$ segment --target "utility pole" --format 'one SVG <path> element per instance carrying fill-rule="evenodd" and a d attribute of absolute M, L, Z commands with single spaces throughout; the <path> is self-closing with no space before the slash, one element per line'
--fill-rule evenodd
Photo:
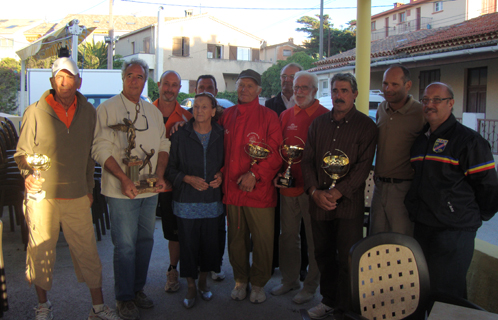
<path fill-rule="evenodd" d="M 113 59 L 114 39 L 114 33 L 113 12 L 113 0 L 109 0 L 109 26 L 108 35 L 109 37 L 108 48 L 107 69 L 113 69 Z"/>
<path fill-rule="evenodd" d="M 320 0 L 320 21 L 319 40 L 319 60 L 322 60 L 323 58 L 323 35 L 323 11 L 324 1 L 322 0 Z"/>

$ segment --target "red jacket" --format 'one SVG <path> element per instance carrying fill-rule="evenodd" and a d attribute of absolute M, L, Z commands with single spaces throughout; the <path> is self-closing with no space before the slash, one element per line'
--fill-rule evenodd
<path fill-rule="evenodd" d="M 224 150 L 223 187 L 224 196 L 223 203 L 239 206 L 245 206 L 259 208 L 276 207 L 277 193 L 272 181 L 281 167 L 282 161 L 278 151 L 282 138 L 282 132 L 277 114 L 273 111 L 259 104 L 258 98 L 249 103 L 235 106 L 226 109 L 219 121 L 225 130 L 224 139 Z M 267 159 L 259 161 L 251 167 L 250 164 L 251 160 L 244 150 L 246 143 L 262 142 L 270 146 L 272 152 Z M 236 182 L 240 176 L 248 172 L 250 170 L 255 174 L 257 182 L 252 192 L 242 192 Z"/>

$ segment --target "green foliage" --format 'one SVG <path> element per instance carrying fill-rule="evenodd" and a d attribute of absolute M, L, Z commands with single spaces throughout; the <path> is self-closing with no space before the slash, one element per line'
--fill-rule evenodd
<path fill-rule="evenodd" d="M 14 59 L 10 58 L 5 58 L 0 61 L 0 112 L 8 113 L 10 114 L 17 110 L 17 97 L 19 89 L 20 79 L 20 63 Z"/>
<path fill-rule="evenodd" d="M 281 71 L 287 64 L 292 63 L 297 63 L 302 66 L 305 70 L 309 69 L 313 67 L 313 62 L 318 61 L 311 57 L 306 53 L 301 51 L 296 53 L 290 57 L 286 60 L 279 61 L 274 65 L 265 71 L 262 75 L 262 91 L 261 96 L 269 98 L 275 95 L 281 91 L 281 86 L 280 75 Z"/>
<path fill-rule="evenodd" d="M 159 92 L 157 83 L 151 78 L 149 76 L 148 81 L 148 97 L 152 100 L 150 101 L 155 101 L 159 96 Z"/>
<path fill-rule="evenodd" d="M 102 41 L 96 43 L 92 38 L 92 41 L 87 41 L 83 43 L 78 46 L 78 64 L 80 68 L 89 69 L 107 69 L 107 57 L 108 45 Z"/>
<path fill-rule="evenodd" d="M 122 69 L 123 63 L 124 63 L 123 56 L 117 54 L 113 56 L 113 69 Z"/>
<path fill-rule="evenodd" d="M 237 92 L 230 92 L 227 91 L 223 92 L 218 92 L 217 97 L 217 98 L 221 99 L 225 99 L 230 101 L 237 105 L 238 101 L 238 96 Z"/>
<path fill-rule="evenodd" d="M 180 103 L 185 99 L 189 98 L 193 98 L 195 95 L 195 93 L 187 94 L 188 93 L 179 92 L 178 97 L 177 95 L 177 99 L 178 103 Z"/>
<path fill-rule="evenodd" d="M 342 30 L 334 27 L 334 25 L 330 23 L 328 15 L 324 15 L 323 27 L 324 39 L 323 45 L 324 51 L 324 57 L 329 57 L 334 55 L 351 49 L 356 46 L 356 30 L 355 25 L 352 25 L 354 20 L 347 22 L 348 26 Z M 307 37 L 310 40 L 305 40 L 303 44 L 306 53 L 315 57 L 318 57 L 319 51 L 319 30 L 320 22 L 318 14 L 316 17 L 304 16 L 298 19 L 296 22 L 304 26 L 295 29 L 308 34 Z"/>

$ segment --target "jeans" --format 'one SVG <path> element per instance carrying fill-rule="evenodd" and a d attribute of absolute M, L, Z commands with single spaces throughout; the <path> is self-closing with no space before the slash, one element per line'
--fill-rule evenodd
<path fill-rule="evenodd" d="M 146 282 L 149 264 L 154 241 L 153 235 L 155 227 L 155 216 L 158 196 L 155 195 L 151 197 L 138 199 L 122 199 L 106 197 L 109 208 L 111 223 L 111 235 L 114 248 L 114 255 L 113 260 L 115 284 L 115 296 L 117 301 L 125 301 L 134 300 L 136 292 L 142 290 Z"/>

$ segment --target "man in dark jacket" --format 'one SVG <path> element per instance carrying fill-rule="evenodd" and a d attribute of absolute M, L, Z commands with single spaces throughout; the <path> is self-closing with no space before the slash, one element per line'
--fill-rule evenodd
<path fill-rule="evenodd" d="M 462 297 L 466 297 L 466 275 L 471 262 L 474 250 L 474 241 L 477 229 L 482 225 L 482 221 L 490 220 L 498 210 L 498 178 L 489 143 L 476 132 L 460 124 L 452 114 L 454 102 L 453 92 L 450 87 L 442 83 L 433 83 L 426 87 L 422 100 L 423 112 L 427 123 L 421 134 L 416 140 L 411 150 L 411 162 L 415 172 L 414 180 L 404 202 L 412 219 L 415 223 L 414 238 L 420 243 L 427 261 L 430 275 L 431 289 Z"/>

